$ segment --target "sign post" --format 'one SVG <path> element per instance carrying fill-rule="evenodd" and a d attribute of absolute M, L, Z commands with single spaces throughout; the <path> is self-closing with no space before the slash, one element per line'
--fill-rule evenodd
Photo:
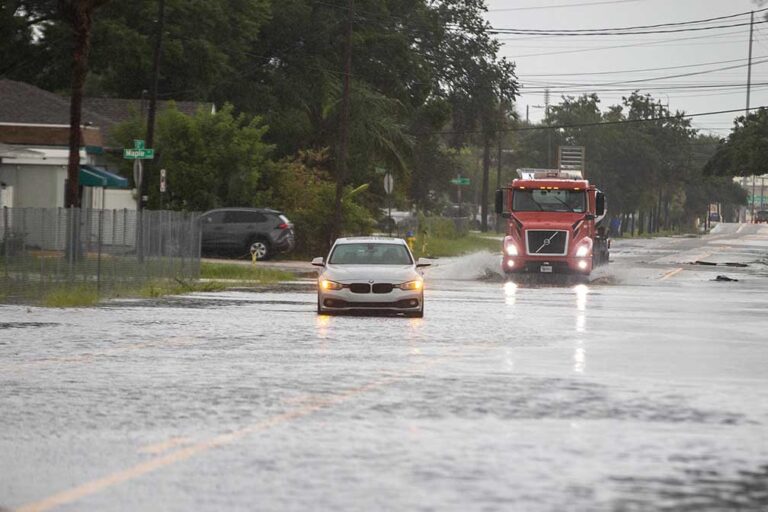
<path fill-rule="evenodd" d="M 470 179 L 466 177 L 462 177 L 458 174 L 457 177 L 450 180 L 451 184 L 457 185 L 457 194 L 459 209 L 459 215 L 461 218 L 462 212 L 462 191 L 461 186 L 470 186 Z"/>
<path fill-rule="evenodd" d="M 125 148 L 123 152 L 123 158 L 127 160 L 134 160 L 133 172 L 137 195 L 136 199 L 137 203 L 136 244 L 136 248 L 137 258 L 139 262 L 143 262 L 143 235 L 142 231 L 143 225 L 141 214 L 142 207 L 147 201 L 148 197 L 142 196 L 143 168 L 142 160 L 154 158 L 154 149 L 149 148 L 145 148 L 145 140 L 135 139 L 133 148 Z"/>
<path fill-rule="evenodd" d="M 141 210 L 143 202 L 148 199 L 141 195 L 143 176 L 143 166 L 141 161 L 147 159 L 154 159 L 154 149 L 149 148 L 145 148 L 145 144 L 144 140 L 134 139 L 134 148 L 125 148 L 123 151 L 123 158 L 129 160 L 134 160 L 134 165 L 133 169 L 134 175 L 134 180 L 137 192 L 137 211 Z"/>
<path fill-rule="evenodd" d="M 388 171 L 384 177 L 384 189 L 387 195 L 388 203 L 388 215 L 389 223 L 388 221 L 389 234 L 390 238 L 392 235 L 392 230 L 394 222 L 391 216 L 392 206 L 392 202 L 391 198 L 394 186 L 394 178 Z"/>

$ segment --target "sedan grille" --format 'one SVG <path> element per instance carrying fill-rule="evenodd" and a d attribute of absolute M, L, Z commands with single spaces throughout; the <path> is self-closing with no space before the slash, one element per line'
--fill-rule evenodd
<path fill-rule="evenodd" d="M 393 284 L 389 283 L 377 283 L 372 286 L 373 293 L 380 294 L 390 293 L 394 289 Z"/>
<path fill-rule="evenodd" d="M 526 232 L 527 238 L 527 251 L 529 255 L 558 255 L 562 256 L 567 253 L 568 232 L 561 230 L 529 230 Z"/>
<path fill-rule="evenodd" d="M 349 285 L 351 293 L 370 293 L 371 289 L 371 288 L 370 284 L 366 283 L 354 283 Z"/>

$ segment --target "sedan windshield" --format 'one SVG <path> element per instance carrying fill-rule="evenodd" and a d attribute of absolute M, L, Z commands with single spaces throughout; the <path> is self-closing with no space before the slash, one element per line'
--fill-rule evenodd
<path fill-rule="evenodd" d="M 513 197 L 513 211 L 535 211 L 568 212 L 584 213 L 586 196 L 584 191 L 567 190 L 549 190 L 535 189 L 533 190 L 514 190 Z"/>
<path fill-rule="evenodd" d="M 335 247 L 329 259 L 329 264 L 375 265 L 408 265 L 412 264 L 412 260 L 408 251 L 404 245 L 395 244 L 373 243 L 352 243 L 350 244 L 340 244 Z"/>

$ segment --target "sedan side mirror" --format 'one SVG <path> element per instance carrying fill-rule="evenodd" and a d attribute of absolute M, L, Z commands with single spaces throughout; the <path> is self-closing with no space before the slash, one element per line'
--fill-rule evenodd
<path fill-rule="evenodd" d="M 318 266 L 323 267 L 325 266 L 324 259 L 323 257 L 317 257 L 313 259 L 311 263 L 314 266 Z"/>
<path fill-rule="evenodd" d="M 431 266 L 431 262 L 428 261 L 423 259 L 424 258 L 419 258 L 419 260 L 417 262 L 416 267 L 419 268 L 427 267 Z"/>

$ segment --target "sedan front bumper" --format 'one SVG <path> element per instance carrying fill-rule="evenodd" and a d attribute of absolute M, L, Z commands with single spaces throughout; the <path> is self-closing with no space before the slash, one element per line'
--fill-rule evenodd
<path fill-rule="evenodd" d="M 387 293 L 355 293 L 348 289 L 336 290 L 318 290 L 318 297 L 319 304 L 323 310 L 336 311 L 369 310 L 400 311 L 419 311 L 423 305 L 423 291 L 407 291 L 396 288 Z"/>

